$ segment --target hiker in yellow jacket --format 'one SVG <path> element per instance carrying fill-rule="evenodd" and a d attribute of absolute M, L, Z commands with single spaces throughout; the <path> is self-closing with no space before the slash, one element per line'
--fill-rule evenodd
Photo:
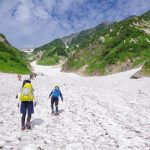
<path fill-rule="evenodd" d="M 23 84 L 21 89 L 17 96 L 19 101 L 18 104 L 18 108 L 20 105 L 20 113 L 22 113 L 21 124 L 22 125 L 21 129 L 24 130 L 25 130 L 25 128 L 31 129 L 31 123 L 30 125 L 31 118 L 31 114 L 34 113 L 34 107 L 36 104 L 35 100 L 34 99 L 34 90 L 31 83 L 30 79 L 27 79 L 23 81 Z M 25 122 L 26 114 L 28 113 L 26 124 L 25 126 Z M 33 106 L 33 102 L 34 100 L 34 104 Z"/>

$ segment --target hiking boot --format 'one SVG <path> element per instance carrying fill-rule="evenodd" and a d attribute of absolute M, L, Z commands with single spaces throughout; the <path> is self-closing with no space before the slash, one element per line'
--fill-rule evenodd
<path fill-rule="evenodd" d="M 23 126 L 22 125 L 21 130 L 25 130 L 25 126 Z"/>
<path fill-rule="evenodd" d="M 51 114 L 54 114 L 54 111 L 52 110 Z"/>
<path fill-rule="evenodd" d="M 55 115 L 59 115 L 59 112 L 57 111 L 56 110 Z"/>
<path fill-rule="evenodd" d="M 31 126 L 29 121 L 27 124 L 26 122 L 26 125 L 27 129 L 31 129 Z"/>

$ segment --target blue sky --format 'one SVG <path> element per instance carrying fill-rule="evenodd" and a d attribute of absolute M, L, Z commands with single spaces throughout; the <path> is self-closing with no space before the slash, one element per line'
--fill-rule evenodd
<path fill-rule="evenodd" d="M 139 15 L 149 10 L 150 10 L 150 0 L 0 0 L 0 33 L 5 34 L 10 43 L 18 48 L 22 48 L 35 47 L 46 43 L 56 38 L 65 36 L 70 34 L 76 32 L 95 26 L 105 21 L 110 21 L 108 22 L 117 21 L 123 19 L 131 15 Z"/>

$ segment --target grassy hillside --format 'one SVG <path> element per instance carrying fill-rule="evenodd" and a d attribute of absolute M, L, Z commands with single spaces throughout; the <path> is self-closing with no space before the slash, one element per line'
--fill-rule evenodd
<path fill-rule="evenodd" d="M 68 36 L 61 39 L 57 39 L 34 50 L 34 54 L 39 57 L 38 58 L 42 55 L 41 59 L 38 62 L 38 64 L 45 65 L 52 65 L 57 64 L 62 57 L 67 58 L 67 62 L 63 66 L 62 70 L 67 71 L 77 71 L 89 75 L 104 75 L 127 70 L 143 64 L 143 72 L 150 73 L 150 10 L 148 12 L 140 16 L 133 16 L 119 22 L 115 22 L 110 24 L 106 23 L 102 23 L 94 28 L 82 31 L 79 33 Z"/>
<path fill-rule="evenodd" d="M 53 65 L 59 62 L 59 59 L 62 57 L 67 57 L 66 47 L 65 46 L 61 39 L 57 39 L 51 42 L 36 49 L 35 49 L 34 53 L 36 53 L 40 51 L 43 51 L 43 55 L 42 56 L 38 62 L 38 64 L 43 65 Z"/>
<path fill-rule="evenodd" d="M 69 57 L 66 63 L 63 67 L 63 70 L 68 71 L 77 71 L 82 70 L 85 74 L 92 75 L 103 75 L 117 72 L 127 70 L 136 66 L 143 64 L 145 64 L 144 69 L 145 72 L 150 72 L 150 30 L 149 32 L 150 24 L 150 11 L 139 17 L 134 16 L 119 22 L 116 22 L 109 25 L 102 25 L 98 26 L 94 29 L 82 32 L 75 38 L 72 41 L 69 49 L 76 49 L 75 53 Z"/>
<path fill-rule="evenodd" d="M 8 73 L 10 72 L 13 73 L 26 74 L 30 73 L 30 71 L 27 67 L 27 63 L 25 59 L 24 58 L 23 53 L 22 53 L 15 48 L 10 45 L 7 41 L 4 35 L 0 34 L 0 71 Z"/>

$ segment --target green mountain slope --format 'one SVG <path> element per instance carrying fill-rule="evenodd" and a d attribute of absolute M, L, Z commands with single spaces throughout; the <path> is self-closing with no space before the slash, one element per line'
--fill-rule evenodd
<path fill-rule="evenodd" d="M 26 74 L 30 73 L 30 71 L 27 67 L 27 63 L 25 59 L 24 58 L 24 54 L 19 51 L 15 48 L 10 45 L 6 39 L 4 35 L 0 34 L 0 71 L 5 72 L 17 73 L 22 74 Z"/>
<path fill-rule="evenodd" d="M 65 45 L 62 41 L 61 39 L 57 39 L 47 44 L 35 49 L 36 50 L 32 53 L 36 53 L 35 54 L 41 51 L 43 52 L 42 56 L 38 62 L 38 64 L 43 65 L 53 65 L 57 63 L 59 63 L 59 59 L 62 57 L 67 57 L 67 54 Z"/>
<path fill-rule="evenodd" d="M 134 67 L 145 63 L 144 68 L 144 72 L 150 72 L 150 11 L 139 17 L 133 16 L 135 17 L 130 17 L 122 21 L 113 23 L 109 25 L 101 25 L 90 31 L 86 31 L 82 32 L 76 37 L 71 41 L 70 49 L 76 49 L 76 52 L 70 56 L 65 64 L 64 63 L 63 70 L 66 71 L 80 71 L 85 74 L 92 75 L 103 75 L 123 71 L 130 69 Z"/>
<path fill-rule="evenodd" d="M 62 58 L 66 58 L 67 60 L 62 69 L 64 71 L 73 71 L 88 75 L 101 75 L 110 74 L 130 69 L 143 64 L 143 72 L 150 73 L 150 10 L 144 14 L 140 16 L 131 16 L 126 19 L 119 22 L 115 22 L 110 24 L 106 23 L 102 23 L 94 28 L 88 29 L 75 34 L 71 34 L 70 36 L 64 37 L 61 39 L 57 39 L 36 49 L 33 53 L 35 55 L 39 54 L 43 56 L 39 59 L 38 64 L 45 65 L 53 65 L 58 63 Z"/>

